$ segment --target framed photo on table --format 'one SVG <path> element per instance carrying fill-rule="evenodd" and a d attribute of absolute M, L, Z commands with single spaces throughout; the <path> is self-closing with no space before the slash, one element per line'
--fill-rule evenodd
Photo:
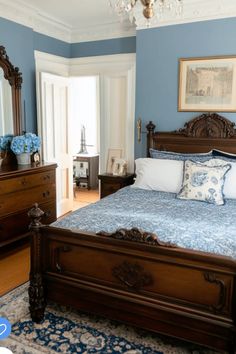
<path fill-rule="evenodd" d="M 127 161 L 125 159 L 119 158 L 115 158 L 113 163 L 112 174 L 118 176 L 125 176 L 127 173 Z"/>
<path fill-rule="evenodd" d="M 214 57 L 192 58 L 179 59 L 179 87 L 178 110 L 181 111 L 201 111 L 208 112 L 212 111 L 231 112 L 236 112 L 236 56 L 227 56 L 223 57 Z"/>
<path fill-rule="evenodd" d="M 120 158 L 122 157 L 122 153 L 123 153 L 122 149 L 108 149 L 108 151 L 107 166 L 106 171 L 107 173 L 111 173 L 112 175 L 113 171 L 113 167 L 115 160 L 115 158 Z"/>

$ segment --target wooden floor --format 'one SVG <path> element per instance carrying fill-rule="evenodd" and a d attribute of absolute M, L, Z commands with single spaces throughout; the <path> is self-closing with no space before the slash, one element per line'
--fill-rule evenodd
<path fill-rule="evenodd" d="M 74 192 L 73 210 L 75 210 L 82 207 L 87 206 L 87 205 L 97 201 L 100 199 L 99 196 L 99 191 L 97 190 L 88 190 L 84 188 L 79 188 L 77 187 Z"/>
<path fill-rule="evenodd" d="M 7 251 L 4 255 L 0 256 L 0 296 L 1 296 L 11 290 L 24 283 L 29 280 L 30 260 L 30 252 L 29 247 L 25 245 L 20 247 L 17 251 Z M 99 200 L 99 192 L 94 190 L 80 189 L 76 189 L 74 201 L 73 210 L 80 208 L 98 200 Z"/>
<path fill-rule="evenodd" d="M 7 252 L 0 260 L 0 296 L 6 293 L 16 287 L 26 282 L 29 278 L 30 256 L 29 251 L 29 247 L 25 245 L 20 247 L 17 252 Z"/>

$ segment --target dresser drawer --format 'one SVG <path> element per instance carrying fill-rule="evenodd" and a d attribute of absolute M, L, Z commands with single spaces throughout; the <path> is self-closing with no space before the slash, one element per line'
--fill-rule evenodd
<path fill-rule="evenodd" d="M 52 171 L 47 171 L 39 173 L 24 175 L 19 177 L 9 178 L 10 179 L 0 181 L 0 196 L 4 194 L 15 192 L 22 190 L 26 190 L 28 189 L 36 186 L 49 184 L 55 182 L 55 170 L 50 170 Z"/>
<path fill-rule="evenodd" d="M 10 243 L 15 238 L 20 237 L 20 235 L 26 234 L 29 230 L 28 231 L 30 220 L 27 214 L 30 209 L 25 209 L 20 212 L 16 214 L 13 214 L 7 217 L 0 218 L 0 245 Z M 41 220 L 42 224 L 49 224 L 56 220 L 56 208 L 55 201 L 42 204 L 38 205 L 45 213 Z"/>
<path fill-rule="evenodd" d="M 0 198 L 0 217 L 7 214 L 14 213 L 23 209 L 30 208 L 35 202 L 39 203 L 43 203 L 51 200 L 55 200 L 56 196 L 56 191 L 55 184 L 46 184 L 44 185 L 38 186 L 34 188 L 27 190 L 27 194 L 25 191 L 20 191 L 13 193 L 7 194 L 1 197 Z"/>

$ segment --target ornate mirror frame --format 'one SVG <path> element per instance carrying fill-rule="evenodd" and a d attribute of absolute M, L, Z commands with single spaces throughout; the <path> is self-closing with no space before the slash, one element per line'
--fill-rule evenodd
<path fill-rule="evenodd" d="M 0 66 L 3 70 L 5 79 L 8 80 L 12 90 L 12 102 L 13 120 L 14 134 L 19 136 L 22 132 L 21 105 L 21 93 L 22 77 L 22 73 L 20 72 L 18 67 L 14 67 L 9 60 L 9 58 L 7 54 L 4 46 L 0 46 Z"/>

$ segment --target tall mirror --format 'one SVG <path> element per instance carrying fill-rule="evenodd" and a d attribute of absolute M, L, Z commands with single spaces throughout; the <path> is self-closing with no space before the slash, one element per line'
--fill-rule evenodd
<path fill-rule="evenodd" d="M 19 71 L 19 68 L 13 66 L 9 60 L 4 47 L 0 45 L 0 135 L 11 134 L 18 135 L 22 133 L 21 122 L 22 124 L 21 115 L 21 95 L 22 75 Z"/>

